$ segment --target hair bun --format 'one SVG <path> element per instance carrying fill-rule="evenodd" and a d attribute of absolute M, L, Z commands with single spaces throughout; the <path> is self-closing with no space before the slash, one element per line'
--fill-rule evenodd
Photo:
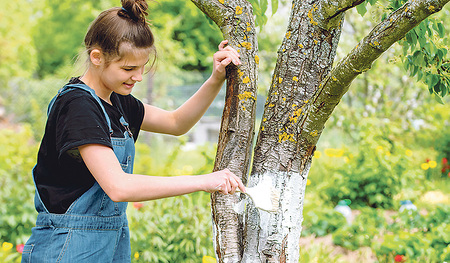
<path fill-rule="evenodd" d="M 119 10 L 119 15 L 126 17 L 128 17 L 135 21 L 139 21 L 146 22 L 146 16 L 148 15 L 147 8 L 148 10 L 148 5 L 146 1 L 144 0 L 121 0 L 122 6 L 122 10 Z"/>

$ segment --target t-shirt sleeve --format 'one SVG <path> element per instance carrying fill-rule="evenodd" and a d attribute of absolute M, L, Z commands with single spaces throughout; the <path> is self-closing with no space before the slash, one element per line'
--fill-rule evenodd
<path fill-rule="evenodd" d="M 101 144 L 112 148 L 109 131 L 106 118 L 100 106 L 94 98 L 89 94 L 83 91 L 72 91 L 58 98 L 59 103 L 55 103 L 55 106 L 61 105 L 55 113 L 56 115 L 56 150 L 58 153 L 59 157 L 67 151 L 86 144 Z"/>

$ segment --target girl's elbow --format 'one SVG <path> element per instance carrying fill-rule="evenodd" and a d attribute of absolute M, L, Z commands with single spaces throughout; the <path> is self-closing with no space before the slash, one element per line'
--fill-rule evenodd
<path fill-rule="evenodd" d="M 106 187 L 103 189 L 110 199 L 114 202 L 127 202 L 129 198 L 128 194 L 127 193 L 125 184 L 118 182 L 111 184 Z"/>
<path fill-rule="evenodd" d="M 176 130 L 171 133 L 171 135 L 176 136 L 181 136 L 186 134 L 190 129 L 179 129 L 181 130 Z"/>
<path fill-rule="evenodd" d="M 126 197 L 122 194 L 118 193 L 109 193 L 111 194 L 107 194 L 113 202 L 126 202 L 128 201 Z"/>
<path fill-rule="evenodd" d="M 109 189 L 106 193 L 113 202 L 125 202 L 129 201 L 126 199 L 128 199 L 126 195 L 123 190 L 117 189 Z"/>

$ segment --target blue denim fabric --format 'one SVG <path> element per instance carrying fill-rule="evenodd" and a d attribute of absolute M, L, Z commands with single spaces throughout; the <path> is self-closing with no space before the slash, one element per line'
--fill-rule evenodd
<path fill-rule="evenodd" d="M 37 190 L 35 196 L 35 207 L 39 214 L 31 236 L 24 246 L 22 257 L 22 263 L 30 262 L 37 263 L 44 262 L 79 263 L 127 262 L 131 262 L 131 255 L 129 231 L 126 214 L 127 202 L 113 202 L 96 181 L 93 186 L 80 197 L 72 203 L 65 214 L 55 214 L 49 213 L 42 201 Z M 125 173 L 132 173 L 135 151 L 133 138 L 123 117 L 119 120 L 127 129 L 123 138 L 111 138 L 113 149 Z M 81 88 L 91 93 L 101 106 L 100 101 L 93 90 L 87 86 L 78 84 L 74 85 L 68 85 L 61 89 L 58 95 L 62 94 L 74 88 Z M 109 127 L 111 121 L 103 108 Z M 49 112 L 53 104 L 53 100 L 49 107 Z"/>

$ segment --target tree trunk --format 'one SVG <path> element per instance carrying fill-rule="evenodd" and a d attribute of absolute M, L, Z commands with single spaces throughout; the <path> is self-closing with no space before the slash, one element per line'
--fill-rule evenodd
<path fill-rule="evenodd" d="M 301 230 L 303 202 L 307 177 L 311 163 L 311 158 L 315 149 L 315 144 L 311 144 L 303 134 L 307 133 L 311 136 L 319 137 L 321 129 L 313 127 L 307 130 L 303 128 L 307 114 L 306 110 L 311 98 L 323 78 L 330 72 L 332 65 L 341 31 L 342 19 L 341 15 L 336 16 L 333 26 L 327 24 L 326 29 L 319 26 L 319 20 L 323 26 L 327 22 L 316 19 L 313 14 L 319 11 L 320 1 L 293 1 L 293 6 L 286 34 L 278 53 L 278 58 L 267 101 L 255 151 L 254 163 L 248 185 L 256 184 L 265 177 L 270 177 L 276 188 L 281 191 L 280 206 L 277 213 L 269 213 L 253 209 L 248 210 L 245 230 L 248 241 L 243 262 L 298 262 L 299 252 L 298 244 Z"/>
<path fill-rule="evenodd" d="M 239 52 L 242 64 L 238 67 L 232 66 L 227 67 L 227 81 L 226 100 L 224 109 L 214 170 L 229 169 L 245 182 L 247 178 L 254 134 L 257 88 L 256 89 L 258 63 L 256 34 L 253 13 L 250 3 L 244 0 L 225 1 L 221 0 L 191 0 L 195 4 L 217 24 L 221 30 L 225 39 L 229 39 L 229 44 Z M 243 215 L 235 212 L 232 206 L 240 200 L 239 195 L 231 195 L 211 194 L 215 252 L 219 262 L 241 262 L 243 251 L 243 234 L 241 230 L 243 226 Z"/>
<path fill-rule="evenodd" d="M 247 186 L 253 186 L 265 178 L 270 178 L 273 184 L 281 193 L 278 212 L 271 213 L 259 210 L 248 204 L 242 216 L 231 209 L 239 200 L 238 196 L 213 195 L 212 201 L 216 251 L 218 262 L 298 262 L 303 203 L 307 177 L 316 145 L 326 122 L 356 76 L 368 70 L 373 62 L 394 43 L 404 37 L 407 32 L 433 13 L 438 12 L 450 0 L 420 0 L 410 1 L 390 15 L 378 25 L 340 62 L 332 68 L 341 31 L 345 11 L 365 1 L 363 0 L 343 0 L 339 1 L 313 0 L 308 1 L 294 0 L 286 34 L 278 53 L 278 58 L 265 108 L 256 146 L 252 170 Z M 230 68 L 227 83 L 227 96 L 217 154 L 215 169 L 229 168 L 245 181 L 250 156 L 256 91 L 256 39 L 251 9 L 247 1 L 235 0 L 193 1 L 219 25 L 225 37 L 232 40 L 232 44 L 240 49 L 245 64 L 240 69 Z"/>

